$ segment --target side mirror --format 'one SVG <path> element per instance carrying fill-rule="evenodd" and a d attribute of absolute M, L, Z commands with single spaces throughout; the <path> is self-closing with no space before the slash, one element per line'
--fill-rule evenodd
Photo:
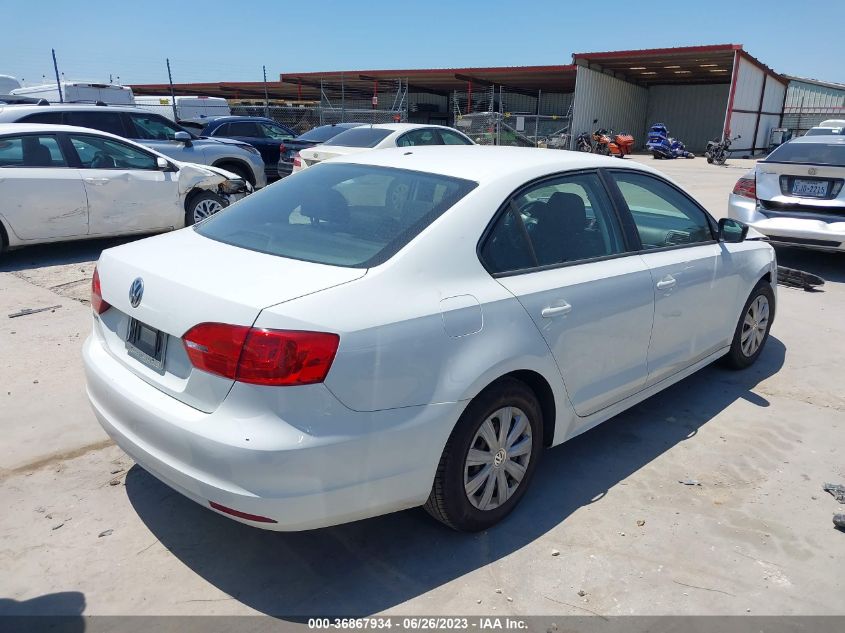
<path fill-rule="evenodd" d="M 157 160 L 157 168 L 162 171 L 171 171 L 172 167 L 168 161 L 162 157 L 157 157 L 156 162 Z"/>
<path fill-rule="evenodd" d="M 174 134 L 174 140 L 185 143 L 186 147 L 191 145 L 191 135 L 187 132 L 183 131 L 179 131 Z"/>
<path fill-rule="evenodd" d="M 719 241 L 729 243 L 738 243 L 745 240 L 749 229 L 747 224 L 731 218 L 721 218 L 718 223 L 718 237 Z"/>

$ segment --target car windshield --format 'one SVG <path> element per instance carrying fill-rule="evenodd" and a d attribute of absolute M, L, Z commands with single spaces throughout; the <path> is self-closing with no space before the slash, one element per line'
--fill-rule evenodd
<path fill-rule="evenodd" d="M 322 143 L 351 128 L 331 125 L 326 125 L 317 127 L 299 136 L 297 139 L 306 142 Z"/>
<path fill-rule="evenodd" d="M 347 130 L 337 135 L 324 144 L 330 146 L 356 147 L 363 148 L 373 148 L 381 141 L 393 132 L 393 130 L 368 127 L 369 126 L 362 126 Z"/>
<path fill-rule="evenodd" d="M 793 142 L 787 142 L 773 151 L 763 162 L 827 165 L 843 167 L 845 163 L 845 143 L 823 142 L 809 142 L 805 143 Z"/>
<path fill-rule="evenodd" d="M 196 226 L 197 232 L 209 238 L 246 249 L 294 259 L 339 266 L 364 268 L 383 263 L 476 186 L 474 182 L 440 175 L 368 165 L 326 164 L 310 168 L 251 195 Z"/>

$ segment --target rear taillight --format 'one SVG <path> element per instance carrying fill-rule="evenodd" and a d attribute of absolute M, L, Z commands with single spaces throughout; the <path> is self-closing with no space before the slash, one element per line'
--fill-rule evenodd
<path fill-rule="evenodd" d="M 283 142 L 279 147 L 280 155 L 284 155 L 287 149 L 285 144 Z"/>
<path fill-rule="evenodd" d="M 756 200 L 756 177 L 748 178 L 743 177 L 738 180 L 734 188 L 732 193 L 736 195 L 754 200 Z"/>
<path fill-rule="evenodd" d="M 298 153 L 294 155 L 293 160 L 293 166 L 296 167 L 301 167 L 302 163 L 301 164 L 301 159 Z"/>
<path fill-rule="evenodd" d="M 204 323 L 191 328 L 183 337 L 183 342 L 191 363 L 196 368 L 234 380 L 252 384 L 282 386 L 319 383 L 324 380 L 331 366 L 338 348 L 339 338 L 337 334 L 319 332 L 274 330 L 215 323 Z"/>
<path fill-rule="evenodd" d="M 101 284 L 97 268 L 95 267 L 92 279 L 91 302 L 92 307 L 95 313 L 99 315 L 103 313 L 109 309 L 112 306 L 102 298 Z"/>

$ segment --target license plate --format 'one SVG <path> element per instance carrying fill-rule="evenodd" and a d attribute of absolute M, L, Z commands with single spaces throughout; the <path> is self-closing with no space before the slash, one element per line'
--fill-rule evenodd
<path fill-rule="evenodd" d="M 167 338 L 167 334 L 153 328 L 131 317 L 126 340 L 126 347 L 128 355 L 159 372 L 163 371 Z"/>
<path fill-rule="evenodd" d="M 797 179 L 793 181 L 792 194 L 794 195 L 810 197 L 823 197 L 827 196 L 828 190 L 828 181 L 821 181 Z"/>

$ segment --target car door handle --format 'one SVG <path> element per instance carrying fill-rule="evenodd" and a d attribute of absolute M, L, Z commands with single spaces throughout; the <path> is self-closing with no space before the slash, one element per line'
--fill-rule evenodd
<path fill-rule="evenodd" d="M 108 178 L 102 178 L 86 177 L 84 179 L 85 183 L 97 186 L 108 184 L 109 180 Z"/>
<path fill-rule="evenodd" d="M 673 277 L 671 275 L 667 275 L 656 284 L 657 289 L 662 290 L 667 290 L 673 288 L 677 284 L 677 280 Z"/>
<path fill-rule="evenodd" d="M 546 307 L 541 312 L 541 316 L 544 318 L 551 318 L 559 316 L 564 316 L 570 312 L 571 312 L 572 308 L 570 304 L 564 302 L 563 305 Z"/>

